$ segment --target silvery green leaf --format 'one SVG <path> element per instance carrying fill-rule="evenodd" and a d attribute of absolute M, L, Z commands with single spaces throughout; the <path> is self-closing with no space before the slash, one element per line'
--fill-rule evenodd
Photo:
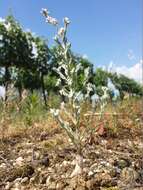
<path fill-rule="evenodd" d="M 72 74 L 74 74 L 75 70 L 75 68 L 72 68 L 71 73 Z"/>
<path fill-rule="evenodd" d="M 59 114 L 59 109 L 50 109 L 50 113 L 54 116 L 57 117 Z"/>
<path fill-rule="evenodd" d="M 55 86 L 59 86 L 61 83 L 61 79 L 58 79 Z"/>
<path fill-rule="evenodd" d="M 57 71 L 57 75 L 58 73 L 61 78 L 62 79 L 66 81 L 67 79 L 66 78 L 60 70 L 60 68 L 58 68 L 58 69 L 54 67 L 53 69 L 56 73 Z"/>
<path fill-rule="evenodd" d="M 58 92 L 62 95 L 68 97 L 70 95 L 63 89 L 62 89 Z"/>
<path fill-rule="evenodd" d="M 65 109 L 65 103 L 63 102 L 61 102 L 60 108 L 63 109 Z"/>
<path fill-rule="evenodd" d="M 62 69 L 64 69 L 65 74 L 68 76 L 68 70 L 67 65 L 63 64 L 59 67 L 60 71 Z"/>
<path fill-rule="evenodd" d="M 67 42 L 66 46 L 67 44 L 67 49 L 70 49 L 71 48 L 71 44 L 72 43 L 68 42 Z"/>
<path fill-rule="evenodd" d="M 81 64 L 82 63 L 77 64 L 76 67 L 75 71 L 76 73 L 80 70 L 83 69 L 82 65 Z"/>
<path fill-rule="evenodd" d="M 89 77 L 89 73 L 90 69 L 88 66 L 84 71 L 85 80 L 86 79 Z"/>
<path fill-rule="evenodd" d="M 5 22 L 4 25 L 6 29 L 6 30 L 10 30 L 11 26 L 12 25 L 8 22 Z"/>
<path fill-rule="evenodd" d="M 34 58 L 37 58 L 38 54 L 38 51 L 37 46 L 35 42 L 32 42 L 32 53 Z"/>
<path fill-rule="evenodd" d="M 68 86 L 71 86 L 73 82 L 74 81 L 70 78 L 68 78 L 67 81 Z"/>
<path fill-rule="evenodd" d="M 3 40 L 3 35 L 0 35 L 0 40 Z"/>
<path fill-rule="evenodd" d="M 74 100 L 76 101 L 76 100 L 80 102 L 81 101 L 83 100 L 83 94 L 80 90 L 79 92 L 75 94 Z"/>
<path fill-rule="evenodd" d="M 73 97 L 74 93 L 74 92 L 71 88 L 69 94 L 68 92 L 68 97 L 71 98 Z"/>
<path fill-rule="evenodd" d="M 56 34 L 53 39 L 56 41 L 58 41 L 58 36 Z"/>

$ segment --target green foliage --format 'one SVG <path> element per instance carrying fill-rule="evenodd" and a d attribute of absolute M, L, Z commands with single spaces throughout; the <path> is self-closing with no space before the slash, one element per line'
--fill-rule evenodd
<path fill-rule="evenodd" d="M 80 56 L 74 56 L 75 61 L 76 59 L 76 64 L 81 64 L 82 69 L 79 70 L 77 74 L 77 91 L 83 91 L 85 94 L 86 89 L 85 91 L 85 87 L 84 84 L 83 86 L 85 77 L 84 70 L 88 68 L 89 68 L 89 77 L 88 81 L 92 83 L 93 79 L 93 66 L 91 62 L 87 59 L 84 58 Z"/>
<path fill-rule="evenodd" d="M 0 34 L 2 37 L 1 41 L 0 56 L 0 65 L 3 67 L 8 67 L 12 66 L 21 67 L 25 67 L 30 66 L 31 61 L 32 62 L 31 58 L 31 54 L 30 49 L 26 36 L 18 22 L 15 20 L 13 16 L 8 16 L 5 20 L 4 22 L 0 22 Z"/>
<path fill-rule="evenodd" d="M 49 92 L 55 92 L 59 89 L 58 88 L 56 85 L 57 81 L 57 77 L 55 76 L 50 72 L 49 74 L 44 77 L 44 81 L 46 90 Z"/>
<path fill-rule="evenodd" d="M 143 95 L 143 87 L 138 83 L 134 80 L 127 77 L 123 75 L 117 75 L 117 73 L 112 73 L 105 71 L 100 68 L 98 68 L 93 75 L 93 82 L 97 88 L 97 93 L 99 94 L 103 93 L 101 91 L 101 86 L 107 86 L 108 77 L 109 78 L 110 78 L 115 86 L 120 92 L 120 95 L 123 96 L 124 96 L 124 92 L 126 92 L 132 94 L 139 95 L 139 96 Z"/>
<path fill-rule="evenodd" d="M 97 87 L 100 86 L 107 86 L 108 73 L 107 72 L 102 70 L 103 69 L 97 68 L 99 69 L 95 69 L 97 70 L 95 71 L 93 79 L 94 83 Z"/>
<path fill-rule="evenodd" d="M 79 69 L 74 81 L 72 85 L 77 92 L 80 91 L 85 94 L 86 92 L 84 84 L 83 86 L 84 76 L 84 71 L 86 68 L 90 68 L 90 76 L 88 80 L 96 86 L 96 93 L 100 95 L 103 94 L 101 86 L 106 86 L 108 78 L 110 78 L 115 86 L 120 92 L 120 94 L 123 98 L 125 92 L 131 94 L 135 94 L 141 96 L 143 95 L 143 87 L 132 79 L 130 79 L 123 75 L 117 75 L 117 73 L 110 73 L 99 68 L 93 71 L 93 64 L 89 60 L 82 57 L 78 55 L 73 53 L 69 47 L 66 56 L 63 60 L 63 48 L 58 41 L 55 47 L 54 45 L 50 50 L 47 44 L 47 40 L 43 38 L 34 35 L 30 32 L 25 32 L 19 23 L 15 19 L 14 17 L 10 15 L 0 22 L 0 85 L 4 85 L 7 93 L 8 85 L 13 84 L 17 89 L 21 98 L 22 89 L 27 89 L 31 91 L 39 90 L 43 96 L 44 102 L 47 107 L 47 94 L 53 93 L 57 94 L 60 88 L 56 86 L 56 82 L 58 79 L 58 74 L 52 68 L 58 68 L 62 61 L 66 62 L 66 59 L 70 60 L 71 62 L 69 70 L 71 71 L 75 66 L 80 64 L 81 68 Z M 61 80 L 61 86 L 65 86 L 64 80 Z M 60 71 L 64 74 L 64 69 Z M 66 42 L 67 39 L 62 39 Z"/>
<path fill-rule="evenodd" d="M 35 92 L 32 93 L 32 94 L 27 97 L 22 105 L 22 109 L 21 109 L 23 117 L 24 117 L 25 123 L 25 124 L 29 126 L 33 124 L 35 121 L 39 121 L 41 118 L 43 110 L 44 111 L 40 96 Z"/>

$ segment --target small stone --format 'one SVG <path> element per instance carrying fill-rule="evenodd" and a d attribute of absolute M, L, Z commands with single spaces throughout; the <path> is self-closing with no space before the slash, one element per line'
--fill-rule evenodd
<path fill-rule="evenodd" d="M 46 185 L 49 186 L 51 181 L 51 176 L 48 176 L 48 177 L 46 181 Z"/>
<path fill-rule="evenodd" d="M 111 184 L 112 179 L 110 175 L 106 173 L 103 173 L 101 176 L 102 182 L 101 180 L 101 185 L 107 187 L 113 186 Z"/>
<path fill-rule="evenodd" d="M 21 182 L 22 178 L 18 177 L 20 178 L 16 178 L 14 181 L 14 183 L 18 183 Z"/>
<path fill-rule="evenodd" d="M 39 160 L 41 155 L 40 152 L 36 151 L 34 153 L 34 159 Z"/>
<path fill-rule="evenodd" d="M 86 183 L 87 190 L 88 189 L 93 189 L 93 184 L 94 186 L 93 178 L 92 180 L 88 180 Z"/>
<path fill-rule="evenodd" d="M 58 182 L 56 186 L 56 190 L 63 190 L 65 185 L 63 182 Z"/>
<path fill-rule="evenodd" d="M 13 184 L 14 183 L 7 182 L 6 187 L 5 185 L 5 190 L 10 190 Z"/>
<path fill-rule="evenodd" d="M 93 171 L 89 171 L 88 176 L 90 177 L 94 175 L 94 172 Z"/>
<path fill-rule="evenodd" d="M 24 177 L 21 181 L 22 184 L 27 183 L 29 179 L 27 178 L 29 177 Z"/>
<path fill-rule="evenodd" d="M 48 185 L 48 189 L 55 190 L 56 188 L 56 182 L 52 182 Z"/>
<path fill-rule="evenodd" d="M 16 165 L 22 166 L 24 161 L 25 160 L 21 157 L 18 157 L 15 161 Z"/>
<path fill-rule="evenodd" d="M 42 170 L 41 166 L 40 168 L 39 166 L 37 169 L 38 172 L 41 172 Z"/>
<path fill-rule="evenodd" d="M 71 165 L 76 165 L 76 160 L 73 160 L 71 163 Z"/>
<path fill-rule="evenodd" d="M 3 164 L 0 164 L 0 168 L 4 169 L 8 168 L 7 167 L 5 163 L 1 163 Z"/>
<path fill-rule="evenodd" d="M 74 190 L 76 188 L 78 180 L 78 179 L 77 175 L 76 177 L 73 177 L 70 181 L 70 182 L 69 186 L 73 188 Z"/>
<path fill-rule="evenodd" d="M 23 189 L 19 187 L 15 187 L 11 189 L 9 190 L 23 190 Z"/>
<path fill-rule="evenodd" d="M 20 182 L 19 184 L 18 182 L 14 184 L 14 188 L 17 189 L 21 188 L 20 187 Z"/>
<path fill-rule="evenodd" d="M 65 166 L 65 167 L 69 165 L 71 163 L 68 161 L 64 160 L 62 164 L 61 165 L 61 166 Z"/>
<path fill-rule="evenodd" d="M 117 170 L 115 169 L 117 168 L 111 168 L 110 171 L 110 176 L 112 177 L 116 177 L 118 174 Z"/>
<path fill-rule="evenodd" d="M 97 168 L 97 163 L 94 163 L 90 168 L 90 170 L 98 169 Z"/>
<path fill-rule="evenodd" d="M 82 171 L 81 167 L 77 164 L 75 167 L 75 168 L 71 174 L 70 178 L 71 177 L 72 178 L 81 174 L 82 172 Z"/>
<path fill-rule="evenodd" d="M 49 159 L 48 156 L 45 156 L 42 160 L 41 158 L 40 164 L 46 167 L 48 167 L 50 162 L 49 163 Z"/>
<path fill-rule="evenodd" d="M 34 183 L 32 182 L 36 181 L 36 176 L 32 176 L 34 177 L 30 178 L 30 183 Z"/>
<path fill-rule="evenodd" d="M 68 186 L 64 189 L 67 190 L 73 190 L 73 188 L 69 186 Z"/>
<path fill-rule="evenodd" d="M 53 173 L 54 171 L 54 169 L 50 167 L 48 167 L 48 171 L 49 173 Z"/>

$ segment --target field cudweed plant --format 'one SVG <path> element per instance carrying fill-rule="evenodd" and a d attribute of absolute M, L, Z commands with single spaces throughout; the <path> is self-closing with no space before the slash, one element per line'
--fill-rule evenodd
<path fill-rule="evenodd" d="M 84 94 L 82 91 L 77 90 L 77 78 L 79 71 L 83 69 L 80 62 L 76 63 L 75 62 L 71 52 L 71 44 L 67 39 L 67 33 L 68 27 L 70 24 L 70 20 L 66 16 L 63 20 L 64 26 L 60 28 L 59 27 L 58 20 L 50 16 L 48 10 L 46 9 L 42 9 L 42 13 L 46 20 L 46 22 L 58 28 L 58 30 L 57 34 L 54 38 L 55 41 L 58 46 L 58 56 L 60 57 L 60 61 L 58 63 L 58 67 L 54 68 L 54 71 L 58 74 L 59 78 L 57 81 L 57 86 L 59 86 L 60 90 L 59 92 L 64 99 L 64 100 L 61 104 L 60 108 L 58 109 L 53 108 L 50 110 L 52 114 L 58 122 L 59 123 L 61 128 L 65 130 L 68 136 L 77 149 L 76 161 L 76 165 L 74 170 L 70 177 L 72 177 L 81 173 L 82 171 L 82 162 L 83 158 L 82 153 L 82 145 L 83 133 L 80 132 L 80 123 L 82 104 L 85 101 L 90 98 L 90 92 L 95 93 L 95 85 L 89 82 L 90 74 L 90 69 L 89 67 L 85 69 L 84 70 L 84 74 L 83 85 L 85 92 Z M 103 88 L 104 93 L 101 99 L 101 111 L 102 113 L 106 104 L 107 94 L 107 89 Z"/>

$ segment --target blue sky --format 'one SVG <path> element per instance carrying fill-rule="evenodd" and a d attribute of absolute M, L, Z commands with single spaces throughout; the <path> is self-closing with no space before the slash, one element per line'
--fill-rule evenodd
<path fill-rule="evenodd" d="M 55 33 L 54 27 L 46 24 L 43 18 L 40 14 L 41 8 L 48 8 L 52 16 L 56 17 L 60 21 L 62 26 L 62 18 L 66 16 L 71 19 L 71 23 L 68 34 L 69 38 L 72 43 L 72 49 L 77 53 L 88 56 L 89 60 L 96 66 L 107 65 L 112 61 L 116 66 L 122 66 L 131 67 L 135 64 L 141 59 L 142 27 L 141 25 L 142 21 L 142 0 L 36 0 L 0 0 L 0 17 L 4 17 L 9 14 L 10 10 L 12 10 L 12 13 L 25 29 L 30 29 L 38 35 L 47 37 L 49 39 L 53 37 Z M 53 42 L 50 40 L 50 46 Z"/>

